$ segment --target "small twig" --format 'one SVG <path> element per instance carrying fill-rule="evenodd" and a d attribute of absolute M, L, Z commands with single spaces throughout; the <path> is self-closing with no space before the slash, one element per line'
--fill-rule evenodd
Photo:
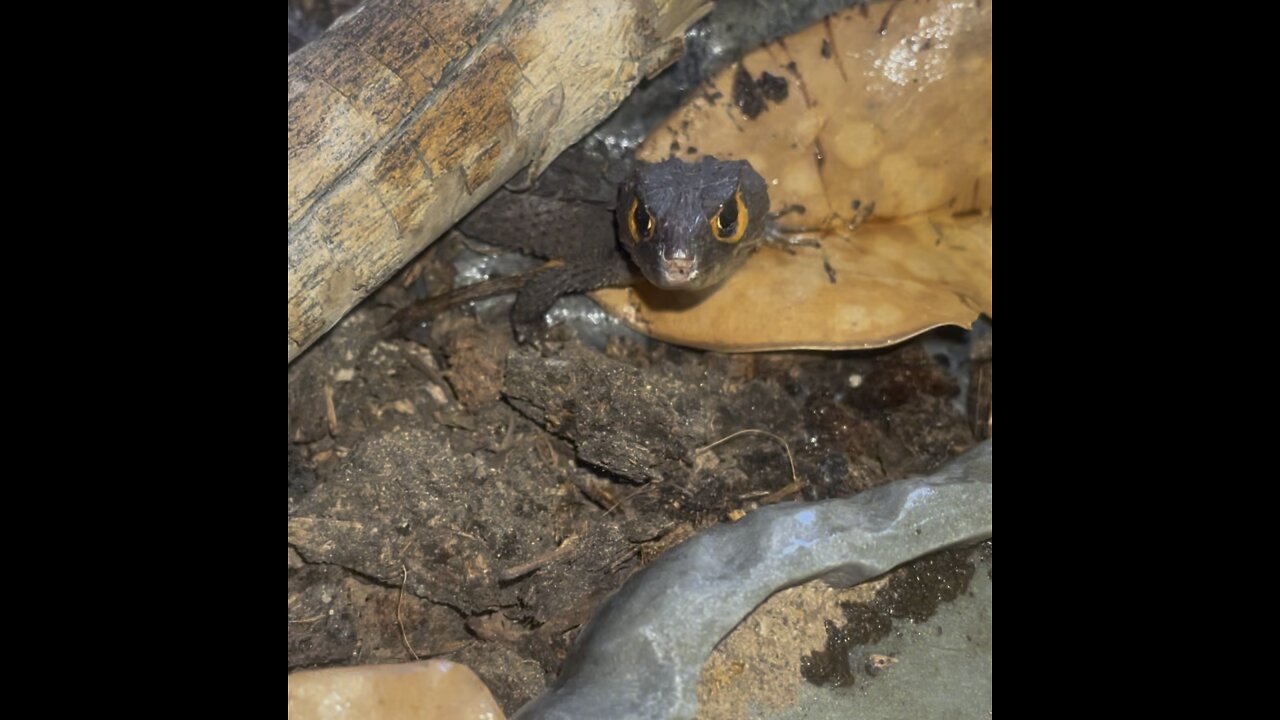
<path fill-rule="evenodd" d="M 336 437 L 339 431 L 338 419 L 334 402 L 334 387 L 326 382 L 323 389 L 326 408 L 326 412 L 329 432 L 331 436 Z"/>
<path fill-rule="evenodd" d="M 796 484 L 802 484 L 796 472 L 793 456 L 788 443 L 784 439 L 777 435 L 763 430 L 755 429 L 744 429 L 731 434 L 706 446 L 696 448 L 693 452 L 698 453 L 705 452 L 740 435 L 751 433 L 764 435 L 776 440 L 782 444 L 786 452 L 790 466 L 793 482 Z"/>
<path fill-rule="evenodd" d="M 415 661 L 420 661 L 419 656 L 413 648 L 407 636 L 404 626 L 401 614 L 401 604 L 403 599 L 404 589 L 407 582 L 407 567 L 402 562 L 402 567 L 403 575 L 398 598 L 396 611 L 397 621 L 404 644 L 413 657 Z"/>
<path fill-rule="evenodd" d="M 690 490 L 675 482 L 672 482 L 667 485 L 672 487 L 681 492 L 687 497 L 692 498 L 694 497 L 694 493 Z"/>
<path fill-rule="evenodd" d="M 789 496 L 802 490 L 802 484 L 797 481 L 793 482 L 761 498 L 758 503 L 760 505 L 766 505 L 775 503 Z"/>
<path fill-rule="evenodd" d="M 610 564 L 610 572 L 614 572 L 626 562 L 633 557 L 638 556 L 641 552 L 639 545 L 632 545 L 618 555 L 616 559 Z"/>
<path fill-rule="evenodd" d="M 543 451 L 544 447 L 546 451 L 546 462 L 556 469 L 560 467 L 559 460 L 559 456 L 550 442 L 544 434 L 537 434 L 535 438 L 534 446 L 538 453 L 541 460 L 544 456 Z"/>
<path fill-rule="evenodd" d="M 611 513 L 620 506 L 631 499 L 651 489 L 656 486 L 656 483 L 651 482 L 643 488 L 634 492 L 622 499 L 606 510 L 605 515 L 607 515 Z"/>
<path fill-rule="evenodd" d="M 326 613 L 323 613 L 310 618 L 295 620 L 289 620 L 289 623 L 311 623 L 326 617 Z"/>
<path fill-rule="evenodd" d="M 572 480 L 573 485 L 588 501 L 597 505 L 602 510 L 607 510 L 620 503 L 616 495 L 612 492 L 603 483 L 597 484 L 590 476 L 581 478 L 575 476 Z"/>
<path fill-rule="evenodd" d="M 514 415 L 509 418 L 503 439 L 497 447 L 491 450 L 494 454 L 503 454 L 512 447 L 514 439 L 516 421 Z"/>
<path fill-rule="evenodd" d="M 571 535 L 558 547 L 542 556 L 521 564 L 508 568 L 498 576 L 502 581 L 511 581 L 536 570 L 562 557 L 571 550 L 580 536 Z"/>

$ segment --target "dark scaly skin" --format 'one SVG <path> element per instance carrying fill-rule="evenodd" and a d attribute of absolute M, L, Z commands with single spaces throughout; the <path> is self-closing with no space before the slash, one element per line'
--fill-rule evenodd
<path fill-rule="evenodd" d="M 566 294 L 628 283 L 631 279 L 631 270 L 617 243 L 611 211 L 608 207 L 580 201 L 569 201 L 527 193 L 502 192 L 486 203 L 485 213 L 469 215 L 458 227 L 467 236 L 481 241 L 561 263 L 546 266 L 531 276 L 519 292 L 511 313 L 512 321 L 518 330 L 536 325 L 559 297 Z"/>
<path fill-rule="evenodd" d="M 462 233 L 473 239 L 554 261 L 530 275 L 519 292 L 510 316 L 519 337 L 526 337 L 562 295 L 636 282 L 635 267 L 657 287 L 694 290 L 710 286 L 730 275 L 767 236 L 769 201 L 764 180 L 744 161 L 723 161 L 706 158 L 692 164 L 673 159 L 655 164 L 636 164 L 617 190 L 616 203 L 600 202 L 599 192 L 589 200 L 556 197 L 557 188 L 581 197 L 582 187 L 566 187 L 579 177 L 566 172 L 555 175 L 555 164 L 531 192 L 498 191 L 458 225 Z M 628 218 L 635 207 L 644 207 L 654 221 L 652 234 L 631 234 Z M 719 233 L 727 239 L 718 239 L 712 224 L 725 207 L 741 221 L 741 232 Z"/>
<path fill-rule="evenodd" d="M 674 158 L 655 164 L 641 166 L 621 185 L 616 213 L 619 239 L 645 277 L 657 287 L 673 290 L 697 290 L 715 285 L 734 272 L 768 236 L 770 205 L 765 180 L 745 161 L 723 161 L 707 156 L 697 163 L 686 163 Z M 649 233 L 643 229 L 646 224 L 652 226 Z"/>

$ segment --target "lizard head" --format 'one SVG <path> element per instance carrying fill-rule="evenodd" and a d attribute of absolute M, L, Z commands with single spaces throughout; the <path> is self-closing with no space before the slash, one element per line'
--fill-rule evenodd
<path fill-rule="evenodd" d="M 635 263 L 651 283 L 664 289 L 700 289 L 716 284 L 732 273 L 763 240 L 770 203 L 764 179 L 745 161 L 723 161 L 709 156 L 696 163 L 689 164 L 673 158 L 656 164 L 639 166 L 621 186 L 617 214 L 620 237 Z"/>

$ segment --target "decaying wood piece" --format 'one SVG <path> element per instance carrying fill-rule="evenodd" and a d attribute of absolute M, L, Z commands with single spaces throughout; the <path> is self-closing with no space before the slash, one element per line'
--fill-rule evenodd
<path fill-rule="evenodd" d="M 586 0 L 369 0 L 318 40 L 289 57 L 289 357 L 293 359 L 385 279 L 523 167 L 531 177 L 611 112 L 641 78 L 657 73 L 679 55 L 684 30 L 711 9 L 710 0 L 630 0 L 615 3 Z"/>

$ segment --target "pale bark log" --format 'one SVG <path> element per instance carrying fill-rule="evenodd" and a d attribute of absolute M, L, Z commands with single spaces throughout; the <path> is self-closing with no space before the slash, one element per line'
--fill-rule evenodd
<path fill-rule="evenodd" d="M 289 360 L 297 356 L 370 292 L 520 169 L 535 174 L 608 115 L 643 77 L 657 73 L 679 55 L 684 30 L 711 9 L 708 0 L 542 0 L 371 0 L 336 23 L 322 38 L 289 56 Z"/>

